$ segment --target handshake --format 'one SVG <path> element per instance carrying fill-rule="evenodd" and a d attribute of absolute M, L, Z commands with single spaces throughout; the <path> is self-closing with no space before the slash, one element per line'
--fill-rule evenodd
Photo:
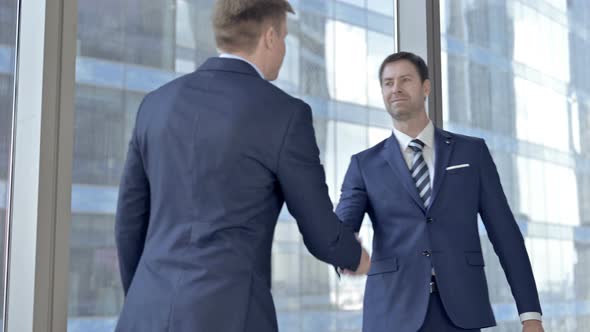
<path fill-rule="evenodd" d="M 360 276 L 367 275 L 370 269 L 371 263 L 371 258 L 365 248 L 363 247 L 357 232 L 356 237 L 357 235 L 357 240 L 361 243 L 361 247 L 362 251 L 359 265 L 355 271 L 352 271 L 347 269 L 343 269 L 339 268 L 338 270 L 341 274 L 345 275 L 356 276 Z"/>

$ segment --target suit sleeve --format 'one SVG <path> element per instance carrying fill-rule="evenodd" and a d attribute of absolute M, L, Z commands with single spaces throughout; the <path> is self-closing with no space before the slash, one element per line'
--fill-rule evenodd
<path fill-rule="evenodd" d="M 336 209 L 336 213 L 342 222 L 348 225 L 357 232 L 359 232 L 367 206 L 367 194 L 364 182 L 361 173 L 357 156 L 352 156 L 351 161 L 344 179 L 341 190 L 341 196 Z"/>
<path fill-rule="evenodd" d="M 289 211 L 296 220 L 304 242 L 309 251 L 317 258 L 327 263 L 350 270 L 356 270 L 360 262 L 361 248 L 352 230 L 340 221 L 333 211 L 333 206 L 328 193 L 324 171 L 319 159 L 319 153 L 312 124 L 311 108 L 306 104 L 301 103 L 302 107 L 293 112 L 279 156 L 277 171 L 277 177 Z"/>
<path fill-rule="evenodd" d="M 150 188 L 141 155 L 137 135 L 137 124 L 131 138 L 123 173 L 119 188 L 119 192 L 115 223 L 115 234 L 119 265 L 122 283 L 126 295 L 134 275 L 143 251 L 148 225 L 150 210 Z"/>
<path fill-rule="evenodd" d="M 504 270 L 517 306 L 519 314 L 527 312 L 536 312 L 541 313 L 540 303 L 531 265 L 526 249 L 523 237 L 509 206 L 501 185 L 500 179 L 496 167 L 486 144 L 482 140 L 481 156 L 480 191 L 479 212 L 488 233 L 489 238 Z"/>

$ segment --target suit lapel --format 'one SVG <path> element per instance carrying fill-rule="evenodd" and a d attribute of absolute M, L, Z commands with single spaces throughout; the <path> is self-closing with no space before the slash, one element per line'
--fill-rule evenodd
<path fill-rule="evenodd" d="M 393 133 L 390 138 L 385 143 L 384 148 L 381 152 L 382 156 L 398 176 L 408 194 L 410 195 L 419 207 L 425 212 L 424 204 L 421 198 L 419 197 L 417 189 L 408 167 L 403 156 L 398 142 Z"/>
<path fill-rule="evenodd" d="M 433 190 L 432 199 L 429 208 L 434 205 L 438 193 L 443 182 L 444 178 L 446 174 L 446 168 L 449 162 L 454 146 L 454 142 L 451 134 L 442 130 L 438 128 L 435 128 L 435 151 L 436 155 L 435 162 L 435 168 Z"/>

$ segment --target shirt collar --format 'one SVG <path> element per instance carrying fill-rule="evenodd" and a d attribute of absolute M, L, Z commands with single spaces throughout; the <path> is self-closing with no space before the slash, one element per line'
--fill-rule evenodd
<path fill-rule="evenodd" d="M 416 138 L 417 139 L 421 140 L 424 144 L 434 150 L 434 126 L 432 122 L 433 121 L 429 121 L 426 127 L 422 131 Z M 394 126 L 393 132 L 400 145 L 401 150 L 404 151 L 406 150 L 410 142 L 414 139 L 406 134 L 398 130 Z"/>
<path fill-rule="evenodd" d="M 226 53 L 222 53 L 218 56 L 221 58 L 227 58 L 240 60 L 245 62 L 252 66 L 256 71 L 259 75 L 260 77 L 264 79 L 264 76 L 257 66 L 253 63 L 244 58 L 237 55 Z"/>

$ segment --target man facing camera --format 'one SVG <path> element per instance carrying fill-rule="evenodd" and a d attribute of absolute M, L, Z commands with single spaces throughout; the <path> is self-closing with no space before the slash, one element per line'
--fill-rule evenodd
<path fill-rule="evenodd" d="M 399 52 L 386 58 L 381 66 L 379 75 L 384 103 L 393 120 L 393 134 L 377 145 L 353 156 L 342 186 L 342 195 L 336 211 L 343 222 L 359 231 L 365 212 L 370 216 L 374 231 L 372 262 L 367 281 L 364 302 L 363 332 L 413 332 L 476 331 L 496 324 L 489 298 L 479 234 L 477 214 L 481 216 L 491 242 L 504 270 L 511 288 L 525 332 L 542 332 L 540 303 L 529 259 L 522 236 L 505 197 L 495 165 L 484 140 L 448 132 L 434 127 L 425 110 L 425 100 L 431 90 L 427 66 L 421 58 L 411 53 Z"/>
<path fill-rule="evenodd" d="M 148 94 L 139 109 L 121 182 L 116 218 L 116 240 L 125 301 L 116 330 L 123 332 L 274 332 L 278 330 L 275 310 L 271 293 L 271 247 L 278 216 L 284 201 L 296 220 L 306 246 L 313 255 L 322 261 L 365 275 L 369 268 L 370 258 L 357 241 L 353 231 L 334 214 L 327 188 L 312 125 L 311 109 L 306 103 L 287 94 L 269 82 L 277 78 L 285 54 L 286 14 L 294 11 L 286 0 L 221 0 L 216 3 L 214 22 L 216 42 L 223 55 L 209 59 L 194 72 L 179 78 Z"/>

